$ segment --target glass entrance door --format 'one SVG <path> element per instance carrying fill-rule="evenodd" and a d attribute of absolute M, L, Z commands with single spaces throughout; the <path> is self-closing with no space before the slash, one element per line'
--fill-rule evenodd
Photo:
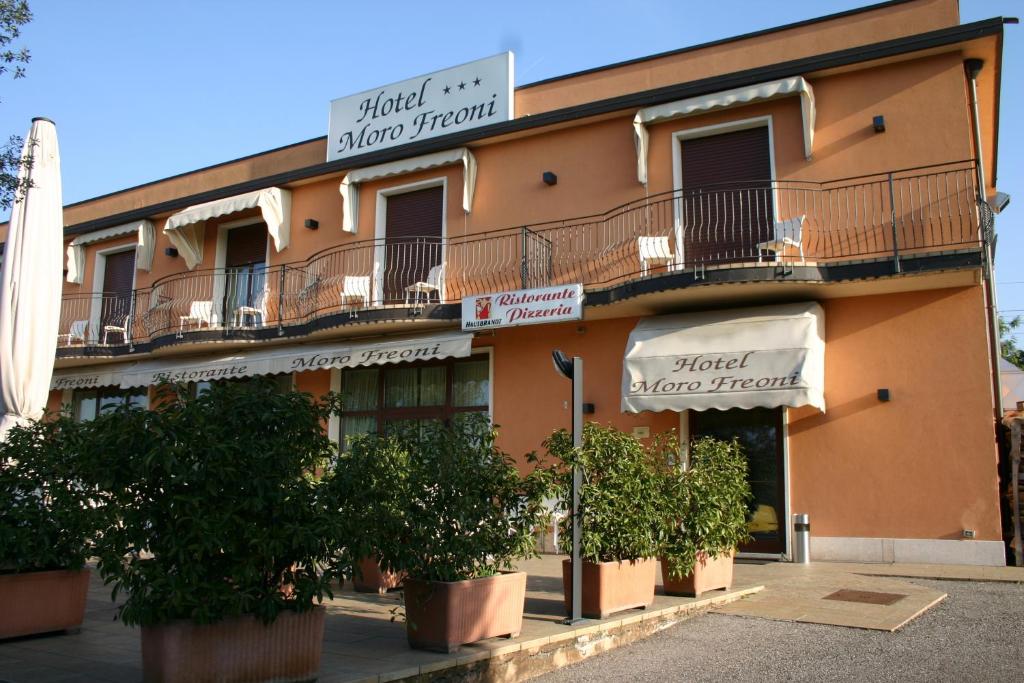
<path fill-rule="evenodd" d="M 782 553 L 786 551 L 785 533 L 788 514 L 785 503 L 782 427 L 782 408 L 757 408 L 746 410 L 742 409 L 690 411 L 690 434 L 693 439 L 706 436 L 728 441 L 737 438 L 748 460 L 748 477 L 754 497 L 748 511 L 748 531 L 754 540 L 740 547 L 740 552 Z"/>

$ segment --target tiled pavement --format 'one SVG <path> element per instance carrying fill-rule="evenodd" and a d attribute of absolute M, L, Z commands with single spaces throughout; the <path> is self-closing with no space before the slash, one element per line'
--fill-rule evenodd
<path fill-rule="evenodd" d="M 737 563 L 734 590 L 728 593 L 713 590 L 700 601 L 657 595 L 654 606 L 645 612 L 633 610 L 600 622 L 588 622 L 575 629 L 559 624 L 563 613 L 559 556 L 546 556 L 524 563 L 521 568 L 529 573 L 526 610 L 522 633 L 517 639 L 493 639 L 469 646 L 452 655 L 411 650 L 406 643 L 403 623 L 391 621 L 392 609 L 398 605 L 399 595 L 375 596 L 344 591 L 328 604 L 320 682 L 386 681 L 438 671 L 476 661 L 530 652 L 601 630 L 626 629 L 642 620 L 668 617 L 682 611 L 729 601 L 716 609 L 734 615 L 893 630 L 943 598 L 944 594 L 900 580 L 892 576 L 952 578 L 978 580 L 1024 581 L 1024 570 L 1007 568 L 973 568 L 919 565 L 870 565 L 819 563 L 804 566 L 778 563 Z M 15 683 L 73 681 L 136 681 L 141 679 L 141 657 L 138 632 L 115 621 L 108 591 L 93 577 L 85 622 L 79 633 L 17 639 L 0 642 L 0 680 Z M 826 596 L 843 589 L 904 595 L 890 606 L 822 599 Z"/>

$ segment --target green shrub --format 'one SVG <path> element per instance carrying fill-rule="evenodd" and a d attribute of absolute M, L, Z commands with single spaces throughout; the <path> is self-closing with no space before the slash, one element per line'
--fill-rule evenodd
<path fill-rule="evenodd" d="M 610 426 L 587 423 L 584 428 L 582 449 L 573 448 L 571 433 L 560 429 L 544 442 L 549 454 L 565 463 L 558 470 L 557 480 L 561 510 L 566 512 L 560 526 L 560 548 L 570 554 L 572 546 L 572 474 L 571 469 L 575 464 L 582 468 L 583 481 L 580 493 L 581 555 L 584 560 L 595 562 L 632 560 L 656 556 L 662 543 L 665 511 L 662 498 L 664 470 L 677 451 L 673 438 L 656 439 L 649 448 L 633 437 Z"/>
<path fill-rule="evenodd" d="M 700 553 L 712 558 L 732 553 L 742 543 L 748 540 L 747 523 L 748 504 L 752 497 L 747 475 L 747 461 L 737 440 L 726 442 L 706 437 L 691 442 L 688 470 L 676 467 L 665 476 L 666 487 L 664 497 L 668 514 L 666 518 L 667 536 L 663 554 L 668 562 L 670 574 L 677 579 L 690 574 Z"/>
<path fill-rule="evenodd" d="M 207 624 L 238 615 L 253 615 L 269 623 L 283 610 L 306 611 L 327 594 L 339 518 L 336 505 L 314 474 L 335 451 L 322 426 L 338 405 L 333 395 L 316 404 L 308 394 L 280 391 L 273 380 L 263 378 L 241 383 L 216 383 L 200 397 L 192 397 L 180 386 L 172 400 L 159 401 L 152 411 L 120 410 L 90 422 L 78 444 L 79 457 L 90 466 L 99 485 L 109 493 L 121 519 L 106 528 L 98 542 L 99 571 L 107 582 L 128 595 L 118 614 L 126 624 L 154 625 L 180 619 Z"/>
<path fill-rule="evenodd" d="M 348 567 L 361 557 L 376 555 L 384 567 L 406 571 L 411 577 L 424 580 L 456 581 L 482 577 L 513 569 L 517 560 L 536 555 L 534 529 L 546 520 L 548 512 L 543 502 L 550 489 L 550 473 L 539 468 L 522 477 L 513 459 L 495 446 L 496 432 L 484 414 L 463 415 L 452 427 L 430 422 L 389 435 L 369 435 L 356 439 L 349 450 L 340 455 L 329 482 L 347 520 L 345 562 Z"/>
<path fill-rule="evenodd" d="M 75 459 L 64 446 L 65 441 L 73 438 L 79 426 L 66 417 L 51 416 L 53 419 L 13 428 L 0 446 L 0 573 L 24 572 L 63 569 L 81 570 L 91 551 L 91 539 L 95 536 L 103 510 L 98 492 L 83 480 Z"/>

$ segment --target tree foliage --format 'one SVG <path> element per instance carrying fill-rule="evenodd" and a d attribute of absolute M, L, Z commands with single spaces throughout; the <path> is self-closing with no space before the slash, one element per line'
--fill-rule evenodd
<path fill-rule="evenodd" d="M 580 493 L 581 554 L 584 560 L 595 562 L 632 560 L 657 556 L 664 534 L 664 501 L 662 496 L 664 472 L 678 450 L 673 439 L 664 436 L 648 447 L 633 437 L 610 426 L 587 423 L 584 428 L 582 449 L 573 448 L 572 434 L 565 430 L 557 430 L 545 442 L 549 454 L 564 464 L 556 470 L 561 509 L 566 513 L 561 522 L 560 544 L 562 552 L 571 553 L 572 535 L 572 466 L 582 467 L 583 481 Z"/>
<path fill-rule="evenodd" d="M 1024 350 L 1018 347 L 1013 334 L 1024 322 L 1020 316 L 1009 319 L 1000 316 L 999 321 L 1001 356 L 1019 368 L 1024 369 Z"/>
<path fill-rule="evenodd" d="M 33 19 L 27 0 L 0 0 L 0 76 L 8 74 L 16 80 L 25 76 L 25 66 L 30 60 L 30 54 L 27 48 L 14 46 L 20 36 L 22 27 Z M 4 209 L 10 208 L 17 196 L 27 188 L 27 183 L 19 180 L 19 170 L 23 162 L 21 155 L 23 140 L 20 136 L 12 135 L 0 150 L 0 206 Z"/>
<path fill-rule="evenodd" d="M 665 478 L 665 488 L 667 539 L 662 553 L 668 562 L 671 577 L 680 578 L 691 573 L 699 554 L 711 558 L 731 553 L 742 543 L 748 540 L 747 522 L 748 504 L 752 497 L 748 476 L 748 463 L 737 440 L 727 442 L 705 437 L 691 442 L 689 464 L 685 470 L 677 465 Z"/>
<path fill-rule="evenodd" d="M 180 619 L 209 624 L 232 616 L 253 615 L 269 623 L 283 610 L 306 611 L 328 593 L 339 512 L 314 474 L 334 455 L 334 447 L 322 427 L 339 404 L 332 394 L 316 402 L 307 394 L 279 391 L 272 378 L 259 378 L 248 382 L 216 383 L 203 396 L 193 397 L 183 388 L 148 411 L 126 408 L 99 417 L 82 428 L 82 438 L 68 446 L 106 494 L 115 513 L 97 541 L 100 574 L 115 590 L 128 593 L 119 615 L 126 624 L 152 625 Z"/>
<path fill-rule="evenodd" d="M 368 435 L 355 440 L 338 459 L 329 482 L 348 526 L 339 542 L 349 568 L 362 557 L 377 556 L 383 567 L 406 572 L 411 578 L 434 581 L 457 581 L 478 578 L 513 569 L 517 560 L 536 555 L 535 529 L 549 517 L 543 501 L 550 491 L 550 472 L 538 467 L 523 477 L 512 458 L 495 445 L 496 432 L 485 414 L 468 414 L 448 426 L 433 421 L 397 430 L 387 435 Z"/>
<path fill-rule="evenodd" d="M 0 446 L 0 574 L 63 569 L 80 570 L 92 552 L 92 544 L 104 510 L 99 504 L 102 495 L 85 480 L 71 451 L 64 444 L 75 439 L 75 434 L 80 427 L 66 416 L 54 419 L 13 428 Z"/>

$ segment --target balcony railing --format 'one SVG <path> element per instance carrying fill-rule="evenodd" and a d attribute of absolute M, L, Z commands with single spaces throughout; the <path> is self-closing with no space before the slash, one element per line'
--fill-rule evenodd
<path fill-rule="evenodd" d="M 421 307 L 425 303 L 456 303 L 466 295 L 580 282 L 593 290 L 670 272 L 759 265 L 828 264 L 854 259 L 888 259 L 898 273 L 901 260 L 911 256 L 979 246 L 981 241 L 974 164 L 968 161 L 827 182 L 783 181 L 689 188 L 647 197 L 599 215 L 457 237 L 383 239 L 353 243 L 323 251 L 300 263 L 193 271 L 165 277 L 148 288 L 125 294 L 98 293 L 63 297 L 60 345 L 129 344 L 206 329 L 231 330 L 290 326 L 344 311 L 353 318 L 366 309 Z"/>

